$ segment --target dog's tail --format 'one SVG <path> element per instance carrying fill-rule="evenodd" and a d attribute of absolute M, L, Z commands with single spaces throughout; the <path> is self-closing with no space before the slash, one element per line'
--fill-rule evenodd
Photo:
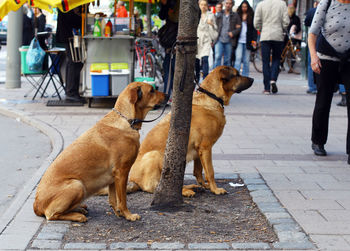
<path fill-rule="evenodd" d="M 127 189 L 127 193 L 131 193 L 141 190 L 141 189 L 135 182 L 129 181 L 128 180 Z"/>

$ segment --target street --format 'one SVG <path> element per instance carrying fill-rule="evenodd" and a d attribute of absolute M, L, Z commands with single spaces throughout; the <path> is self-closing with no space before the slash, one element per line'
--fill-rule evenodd
<path fill-rule="evenodd" d="M 325 147 L 329 154 L 325 157 L 317 157 L 312 152 L 310 139 L 312 114 L 315 96 L 306 94 L 307 82 L 299 75 L 282 72 L 277 83 L 279 90 L 278 95 L 263 95 L 262 75 L 252 70 L 251 75 L 255 80 L 253 86 L 240 94 L 233 95 L 229 106 L 225 107 L 226 125 L 223 135 L 213 147 L 213 160 L 216 177 L 226 177 L 234 175 L 241 177 L 250 189 L 253 199 L 273 226 L 279 238 L 279 242 L 268 245 L 269 249 L 280 249 L 287 248 L 296 250 L 313 248 L 312 243 L 320 250 L 350 250 L 350 206 L 349 202 L 350 190 L 350 168 L 346 162 L 345 145 L 347 120 L 346 109 L 335 105 L 340 99 L 339 95 L 335 94 L 331 111 L 328 142 Z M 46 126 L 59 133 L 60 137 L 48 133 L 50 139 L 54 138 L 51 148 L 56 149 L 68 146 L 73 140 L 93 125 L 109 111 L 109 107 L 96 108 L 80 107 L 46 107 L 47 98 L 31 101 L 31 97 L 26 98 L 22 97 L 31 87 L 23 78 L 22 89 L 6 89 L 4 84 L 0 84 L 0 111 L 3 115 L 5 111 L 35 120 L 42 126 Z M 28 196 L 16 207 L 13 213 L 6 211 L 7 221 L 1 218 L 0 245 L 2 249 L 15 249 L 38 248 L 54 249 L 74 247 L 80 249 L 96 247 L 94 249 L 107 249 L 112 247 L 102 243 L 64 243 L 64 232 L 73 225 L 67 222 L 49 223 L 41 230 L 44 219 L 34 215 L 32 208 L 35 183 L 25 191 Z M 142 140 L 146 134 L 157 122 L 145 124 L 140 132 Z M 234 249 L 240 245 L 222 243 L 221 248 Z M 161 111 L 151 111 L 147 118 L 154 118 Z M 156 245 L 149 246 L 142 244 L 143 249 L 157 249 Z M 48 165 L 46 162 L 38 169 L 43 173 Z M 187 174 L 192 175 L 192 163 L 186 169 Z M 35 148 L 40 144 L 49 144 L 39 140 L 35 142 Z M 15 163 L 14 171 L 22 167 Z M 10 155 L 9 148 L 2 150 Z M 272 210 L 283 210 L 282 214 Z M 188 244 L 187 249 L 196 245 Z M 204 246 L 197 245 L 198 250 Z M 12 164 L 14 159 L 8 159 Z"/>

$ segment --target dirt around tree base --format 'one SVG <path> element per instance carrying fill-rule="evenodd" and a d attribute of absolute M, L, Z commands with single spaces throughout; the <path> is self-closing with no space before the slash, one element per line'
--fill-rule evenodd
<path fill-rule="evenodd" d="M 259 210 L 256 205 L 252 200 L 246 187 L 231 187 L 228 182 L 239 183 L 244 183 L 240 180 L 217 180 L 218 187 L 224 187 L 229 193 L 225 195 L 214 195 L 210 191 L 202 189 L 196 191 L 195 197 L 191 198 L 184 198 L 184 206 L 177 211 L 162 212 L 151 210 L 150 206 L 153 195 L 143 192 L 132 193 L 127 196 L 129 210 L 133 213 L 137 213 L 141 216 L 141 220 L 134 222 L 130 222 L 122 218 L 116 217 L 108 204 L 108 198 L 104 196 L 100 197 L 92 197 L 85 202 L 88 207 L 88 222 L 83 224 L 71 223 L 69 231 L 65 234 L 64 242 L 103 242 L 107 243 L 118 242 L 171 242 L 192 243 L 225 242 L 260 242 L 271 243 L 278 240 L 274 232 L 264 216 Z"/>

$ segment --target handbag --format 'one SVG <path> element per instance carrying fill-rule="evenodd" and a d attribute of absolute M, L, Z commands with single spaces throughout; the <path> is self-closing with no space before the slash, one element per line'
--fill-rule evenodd
<path fill-rule="evenodd" d="M 29 70 L 31 71 L 38 72 L 42 70 L 43 63 L 46 52 L 40 47 L 39 41 L 35 38 L 31 41 L 26 57 L 26 62 Z"/>
<path fill-rule="evenodd" d="M 159 40 L 161 46 L 165 48 L 171 48 L 174 44 L 176 41 L 178 30 L 178 24 L 170 21 L 171 20 L 167 20 L 165 24 L 165 25 L 162 26 L 158 32 L 158 36 Z"/>

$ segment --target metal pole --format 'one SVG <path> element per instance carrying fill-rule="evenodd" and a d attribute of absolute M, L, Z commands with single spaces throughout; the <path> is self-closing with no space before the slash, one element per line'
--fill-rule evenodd
<path fill-rule="evenodd" d="M 23 15 L 22 7 L 16 12 L 11 11 L 8 16 L 7 46 L 6 77 L 5 87 L 8 89 L 17 88 L 21 88 L 21 59 L 20 55 L 19 48 L 22 44 Z"/>

